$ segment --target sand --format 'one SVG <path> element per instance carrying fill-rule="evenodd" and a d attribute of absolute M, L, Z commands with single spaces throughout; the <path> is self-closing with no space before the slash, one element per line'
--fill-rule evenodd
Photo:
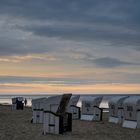
<path fill-rule="evenodd" d="M 31 124 L 30 122 L 32 115 L 32 113 L 31 108 L 26 108 L 22 111 L 23 110 L 18 110 L 12 111 L 10 106 L 4 106 L 0 105 L 0 140 L 140 140 L 140 129 L 136 129 L 136 130 L 131 129 L 123 128 L 119 125 L 108 123 L 107 118 L 108 114 L 104 113 L 102 122 L 92 122 L 76 120 L 73 121 L 73 131 L 67 133 L 63 135 L 49 135 L 51 134 L 46 135 L 42 135 L 42 124 Z"/>

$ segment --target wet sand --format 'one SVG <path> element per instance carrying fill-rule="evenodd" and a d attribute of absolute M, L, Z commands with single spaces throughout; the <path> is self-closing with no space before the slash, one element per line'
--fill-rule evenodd
<path fill-rule="evenodd" d="M 64 135 L 52 135 L 50 134 L 46 135 L 42 135 L 42 124 L 31 124 L 30 122 L 32 115 L 32 113 L 31 108 L 26 108 L 22 111 L 23 110 L 18 110 L 12 111 L 10 106 L 4 106 L 0 105 L 0 140 L 140 140 L 140 129 L 133 130 L 133 129 L 122 128 L 120 125 L 113 124 L 108 122 L 107 117 L 108 119 L 108 114 L 104 113 L 102 122 L 92 122 L 76 120 L 73 121 L 73 128 L 72 132 L 65 133 Z"/>

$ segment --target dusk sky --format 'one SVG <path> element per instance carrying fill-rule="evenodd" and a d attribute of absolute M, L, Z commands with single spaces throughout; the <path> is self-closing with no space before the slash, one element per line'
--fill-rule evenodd
<path fill-rule="evenodd" d="M 66 92 L 75 93 L 100 93 L 104 94 L 121 93 L 140 93 L 140 0 L 0 0 L 0 94 L 12 94 L 19 93 L 23 94 L 56 93 L 62 93 Z"/>

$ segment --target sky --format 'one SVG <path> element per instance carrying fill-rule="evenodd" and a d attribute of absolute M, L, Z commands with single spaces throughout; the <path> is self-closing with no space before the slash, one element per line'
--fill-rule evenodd
<path fill-rule="evenodd" d="M 0 94 L 21 94 L 60 93 L 79 93 L 84 94 L 88 93 L 99 94 L 99 93 L 106 94 L 118 93 L 127 94 L 140 93 L 140 14 L 140 0 L 0 0 Z"/>

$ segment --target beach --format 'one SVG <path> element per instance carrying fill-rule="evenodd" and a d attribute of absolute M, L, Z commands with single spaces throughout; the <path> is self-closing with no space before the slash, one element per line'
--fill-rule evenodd
<path fill-rule="evenodd" d="M 50 140 L 100 140 L 139 140 L 140 136 L 140 129 L 133 130 L 133 129 L 122 128 L 121 126 L 116 124 L 108 123 L 108 113 L 104 113 L 103 116 L 103 121 L 99 122 L 94 122 L 75 120 L 73 121 L 72 130 L 73 128 L 72 132 L 68 132 L 63 135 L 51 135 L 53 134 L 42 135 L 42 131 L 43 125 L 41 124 L 31 124 L 30 122 L 32 115 L 32 111 L 30 107 L 27 107 L 23 110 L 11 110 L 11 106 L 9 105 L 0 105 L 0 140 Z"/>

